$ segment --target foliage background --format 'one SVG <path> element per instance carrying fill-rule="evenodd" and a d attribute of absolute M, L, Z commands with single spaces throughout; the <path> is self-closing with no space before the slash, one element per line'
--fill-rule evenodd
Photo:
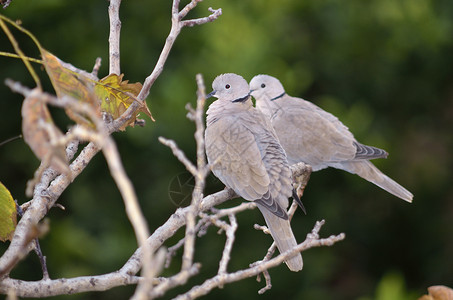
<path fill-rule="evenodd" d="M 412 299 L 426 292 L 428 286 L 442 284 L 453 287 L 453 156 L 453 2 L 449 0 L 351 0 L 205 1 L 192 13 L 193 17 L 206 16 L 208 6 L 222 7 L 224 13 L 216 22 L 193 28 L 185 28 L 176 42 L 162 75 L 156 82 L 147 101 L 156 120 L 145 127 L 114 134 L 127 171 L 133 182 L 152 231 L 162 224 L 177 207 L 168 194 L 172 179 L 186 171 L 167 148 L 157 142 L 158 135 L 174 139 L 190 158 L 195 158 L 194 125 L 185 118 L 184 103 L 195 101 L 195 73 L 203 73 L 208 88 L 217 74 L 228 72 L 240 73 L 248 80 L 261 72 L 279 77 L 289 94 L 307 99 L 338 116 L 361 142 L 386 149 L 390 154 L 389 159 L 374 161 L 380 169 L 406 187 L 415 195 L 414 204 L 407 204 L 358 177 L 339 170 L 329 169 L 312 174 L 304 199 L 309 215 L 298 213 L 292 223 L 297 240 L 302 241 L 316 220 L 327 219 L 323 235 L 346 232 L 346 240 L 332 247 L 306 251 L 304 271 L 292 274 L 283 266 L 271 270 L 273 289 L 260 297 L 256 293 L 263 285 L 252 278 L 214 291 L 204 298 L 291 299 Z M 51 230 L 41 244 L 48 261 L 51 278 L 98 274 L 118 269 L 137 247 L 133 232 L 125 215 L 122 200 L 109 174 L 103 155 L 98 155 L 87 168 L 64 193 L 59 201 L 67 210 L 52 209 L 49 214 Z M 43 46 L 63 60 L 90 71 L 97 56 L 104 58 L 100 77 L 108 73 L 108 1 L 51 0 L 33 1 L 15 0 L 3 13 L 13 19 L 18 19 L 37 36 Z M 122 20 L 121 65 L 126 79 L 143 82 L 154 66 L 170 28 L 171 1 L 123 1 L 120 15 Z M 22 139 L 0 146 L 0 179 L 20 203 L 25 202 L 24 188 L 39 163 Z M 264 223 L 258 211 L 241 213 L 230 270 L 242 268 L 263 256 L 272 239 L 252 229 L 253 223 Z M 214 275 L 224 242 L 224 237 L 211 230 L 197 241 L 196 259 L 203 264 L 202 273 L 183 287 L 164 297 L 169 298 L 210 276 Z M 0 84 L 0 141 L 19 134 L 21 130 L 21 98 Z M 20 60 L 0 57 L 0 82 L 9 77 L 32 87 L 32 81 Z M 53 299 L 123 299 L 131 295 L 132 287 L 120 287 L 107 292 L 58 297 Z M 39 280 L 41 275 L 38 259 L 32 253 L 11 275 L 30 280 Z M 22 48 L 29 56 L 38 57 L 38 51 L 27 38 L 15 31 Z M 206 194 L 222 189 L 222 185 L 211 174 Z M 53 108 L 53 115 L 63 129 L 69 124 L 63 113 Z M 0 51 L 13 51 L 3 32 L 0 36 Z M 176 258 L 165 275 L 180 267 Z M 35 65 L 42 79 L 46 78 L 44 70 Z M 46 90 L 53 91 L 47 79 Z M 238 204 L 237 199 L 226 205 Z"/>

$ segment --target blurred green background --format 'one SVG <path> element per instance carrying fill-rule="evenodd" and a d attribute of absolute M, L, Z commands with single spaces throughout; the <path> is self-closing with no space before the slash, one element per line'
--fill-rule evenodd
<path fill-rule="evenodd" d="M 215 22 L 183 30 L 176 42 L 162 74 L 155 83 L 147 100 L 156 122 L 147 121 L 147 126 L 114 134 L 126 169 L 133 182 L 152 231 L 162 224 L 178 207 L 168 194 L 176 176 L 187 176 L 187 172 L 167 148 L 156 140 L 160 136 L 174 139 L 191 160 L 195 159 L 194 126 L 186 117 L 185 104 L 196 100 L 195 73 L 203 73 L 209 93 L 212 80 L 220 73 L 231 72 L 240 74 L 249 80 L 256 74 L 264 73 L 279 77 L 289 94 L 307 99 L 338 116 L 351 130 L 360 142 L 386 149 L 390 154 L 388 159 L 374 161 L 381 170 L 415 194 L 414 204 L 408 204 L 360 178 L 340 170 L 328 169 L 313 174 L 303 199 L 309 215 L 297 214 L 292 223 L 297 240 L 302 241 L 318 219 L 327 219 L 321 232 L 323 236 L 345 232 L 346 240 L 330 248 L 312 249 L 304 253 L 305 266 L 301 273 L 292 273 L 284 265 L 271 270 L 273 289 L 260 296 L 256 293 L 263 285 L 252 278 L 212 291 L 205 299 L 371 299 L 415 299 L 426 292 L 428 286 L 441 284 L 453 287 L 453 159 L 453 2 L 449 0 L 348 0 L 212 1 L 204 0 L 188 17 L 205 17 L 210 6 L 223 9 L 223 15 Z M 63 194 L 59 201 L 67 210 L 52 209 L 48 214 L 51 230 L 40 242 L 47 259 L 51 278 L 70 277 L 105 273 L 119 269 L 136 248 L 135 237 L 125 214 L 123 203 L 102 156 L 98 154 L 84 171 Z M 108 1 L 78 0 L 15 0 L 2 13 L 11 18 L 22 20 L 23 26 L 33 32 L 45 48 L 63 60 L 85 70 L 91 70 L 97 57 L 103 57 L 100 78 L 108 74 Z M 127 80 L 143 82 L 154 66 L 170 28 L 171 0 L 135 0 L 122 3 L 121 66 Z M 2 85 L 6 77 L 33 87 L 33 82 L 20 60 L 0 56 L 0 141 L 21 133 L 20 109 L 22 98 Z M 28 200 L 24 194 L 25 186 L 39 163 L 22 139 L 0 146 L 0 179 L 21 204 Z M 263 257 L 272 240 L 253 229 L 253 223 L 264 223 L 258 211 L 247 211 L 238 215 L 239 226 L 229 270 L 238 270 Z M 163 298 L 168 299 L 215 274 L 226 238 L 211 227 L 207 235 L 197 240 L 196 260 L 203 264 L 202 272 L 182 287 L 170 292 Z M 12 272 L 12 276 L 29 280 L 40 280 L 41 274 L 38 258 L 32 253 Z M 55 299 L 126 299 L 132 294 L 134 287 L 120 287 L 106 292 L 57 297 Z M 13 29 L 22 49 L 30 56 L 39 57 L 37 50 L 26 36 Z M 53 116 L 63 129 L 70 124 L 63 112 L 52 108 Z M 223 185 L 210 174 L 206 194 L 222 189 Z M 35 66 L 48 91 L 54 92 L 42 67 Z M 13 51 L 6 37 L 0 32 L 0 51 Z M 171 275 L 180 268 L 178 256 L 162 275 Z M 170 247 L 182 237 L 181 231 L 165 245 Z M 240 200 L 233 200 L 223 206 L 237 205 Z M 6 242 L 0 246 L 2 253 L 7 246 Z"/>

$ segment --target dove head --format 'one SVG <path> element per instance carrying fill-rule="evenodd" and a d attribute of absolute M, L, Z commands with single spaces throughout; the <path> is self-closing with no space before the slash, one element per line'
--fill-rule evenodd
<path fill-rule="evenodd" d="M 285 90 L 279 80 L 274 77 L 267 75 L 258 75 L 253 78 L 250 82 L 250 91 L 252 96 L 258 101 L 266 99 L 272 101 L 277 99 L 285 94 Z"/>
<path fill-rule="evenodd" d="M 239 102 L 244 102 L 250 98 L 250 91 L 249 86 L 246 80 L 242 77 L 236 74 L 230 73 L 225 73 L 227 74 L 222 74 L 216 77 L 212 84 L 213 91 L 207 95 L 208 98 L 212 96 L 217 97 L 220 101 Z"/>
<path fill-rule="evenodd" d="M 261 112 L 270 117 L 280 108 L 279 101 L 286 93 L 282 85 L 279 80 L 274 77 L 267 75 L 256 75 L 250 82 L 250 91 L 251 95 L 255 98 L 256 102 L 256 106 Z"/>

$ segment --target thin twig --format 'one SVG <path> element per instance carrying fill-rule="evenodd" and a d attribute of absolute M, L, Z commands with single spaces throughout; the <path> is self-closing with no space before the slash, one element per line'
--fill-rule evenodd
<path fill-rule="evenodd" d="M 25 232 L 26 236 L 25 235 L 24 241 L 22 245 L 16 249 L 16 253 L 7 258 L 10 260 L 6 260 L 5 264 L 0 270 L 0 278 L 7 276 L 14 266 L 28 254 L 31 250 L 35 249 L 36 245 L 37 245 L 34 241 L 41 236 L 48 232 L 48 223 L 44 222 L 43 223 L 32 226 Z"/>
<path fill-rule="evenodd" d="M 263 294 L 268 290 L 272 289 L 271 278 L 268 270 L 264 270 L 262 273 L 263 276 L 265 280 L 266 285 L 258 291 L 258 294 Z M 257 276 L 259 276 L 258 274 Z"/>
<path fill-rule="evenodd" d="M 223 228 L 226 223 L 222 221 L 222 223 L 219 222 L 220 218 L 231 215 L 235 215 L 239 213 L 248 209 L 252 209 L 256 208 L 256 204 L 253 202 L 245 202 L 235 207 L 223 209 L 219 209 L 213 208 L 209 209 L 216 215 L 210 215 L 200 212 L 199 214 L 201 218 L 198 222 L 196 226 L 194 231 L 197 235 L 199 237 L 203 236 L 206 232 L 207 228 L 212 224 L 213 224 L 221 228 Z M 168 268 L 171 262 L 172 258 L 176 253 L 176 251 L 184 245 L 185 237 L 180 239 L 176 244 L 168 248 L 165 267 Z M 211 197 L 212 195 L 205 198 Z"/>
<path fill-rule="evenodd" d="M 156 298 L 161 296 L 170 289 L 180 285 L 186 282 L 188 278 L 189 278 L 199 273 L 199 270 L 201 266 L 200 264 L 193 264 L 191 268 L 184 270 L 169 278 L 166 278 L 160 281 L 159 284 L 154 287 L 150 294 L 150 299 Z"/>
<path fill-rule="evenodd" d="M 229 262 L 231 257 L 231 253 L 233 245 L 235 238 L 235 232 L 238 226 L 236 219 L 234 214 L 231 214 L 227 217 L 229 217 L 230 224 L 225 228 L 226 237 L 227 237 L 225 245 L 223 252 L 222 257 L 219 264 L 218 275 L 226 274 L 227 272 L 227 266 Z"/>
<path fill-rule="evenodd" d="M 178 147 L 175 141 L 167 139 L 163 137 L 158 137 L 159 142 L 168 147 L 171 149 L 175 157 L 179 158 L 178 159 L 194 177 L 198 173 L 196 168 L 185 155 Z"/>
<path fill-rule="evenodd" d="M 184 244 L 185 238 L 181 238 L 176 244 L 171 247 L 169 247 L 167 253 L 166 257 L 165 268 L 167 268 L 169 267 L 171 263 L 172 257 L 176 255 L 176 251 L 180 249 Z"/>
<path fill-rule="evenodd" d="M 95 61 L 95 66 L 94 64 L 93 69 L 91 73 L 92 75 L 98 77 L 98 73 L 101 66 L 102 60 L 102 58 L 101 57 L 97 57 Z"/>
<path fill-rule="evenodd" d="M 178 208 L 163 225 L 156 229 L 152 235 L 148 239 L 148 243 L 151 247 L 151 251 L 155 251 L 162 246 L 164 242 L 174 235 L 178 230 L 186 224 L 186 215 L 189 210 L 189 206 L 184 208 Z M 207 196 L 201 200 L 200 211 L 205 211 L 228 200 L 238 196 L 230 188 Z M 121 272 L 125 272 L 129 274 L 136 274 L 141 267 L 140 258 L 142 254 L 142 249 L 139 247 L 120 270 Z"/>
<path fill-rule="evenodd" d="M 22 135 L 18 135 L 13 137 L 12 137 L 1 142 L 0 141 L 0 146 L 2 146 L 8 143 L 17 139 L 23 138 L 22 137 Z"/>
<path fill-rule="evenodd" d="M 215 10 L 210 7 L 208 9 L 212 14 L 206 17 L 199 18 L 195 19 L 182 21 L 181 23 L 183 27 L 192 27 L 196 25 L 199 25 L 204 24 L 210 22 L 212 22 L 218 18 L 222 13 L 222 9 L 220 8 Z"/>
<path fill-rule="evenodd" d="M 37 237 L 34 241 L 35 245 L 34 250 L 38 256 L 39 260 L 40 260 L 43 276 L 43 280 L 47 280 L 51 278 L 49 278 L 48 268 L 47 270 L 46 256 L 43 255 L 39 242 L 39 240 Z"/>
<path fill-rule="evenodd" d="M 2 2 L 3 9 L 5 9 L 9 6 L 12 1 L 13 0 L 7 0 Z"/>
<path fill-rule="evenodd" d="M 168 248 L 168 252 L 167 253 L 165 267 L 168 268 L 171 262 L 172 258 L 176 253 L 177 250 L 184 246 L 186 237 L 184 237 L 178 241 L 174 246 Z M 198 237 L 202 236 L 205 232 L 205 228 L 211 224 L 207 218 L 201 218 L 195 226 L 194 233 L 198 233 Z"/>
<path fill-rule="evenodd" d="M 177 18 L 180 20 L 182 20 L 192 9 L 196 7 L 196 5 L 200 2 L 202 2 L 202 0 L 193 0 L 187 4 L 177 15 Z M 177 2 L 179 7 L 179 0 Z M 174 12 L 176 12 L 175 10 Z"/>
<path fill-rule="evenodd" d="M 267 226 L 260 225 L 258 224 L 254 224 L 254 229 L 263 231 L 263 233 L 268 234 L 270 234 L 270 232 Z"/>

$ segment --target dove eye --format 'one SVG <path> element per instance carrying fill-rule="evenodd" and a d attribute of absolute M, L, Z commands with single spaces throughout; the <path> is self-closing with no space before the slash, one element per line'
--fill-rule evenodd
<path fill-rule="evenodd" d="M 229 83 L 228 85 L 227 83 L 225 86 L 226 89 L 229 89 L 230 87 Z"/>
<path fill-rule="evenodd" d="M 261 84 L 261 88 L 265 88 L 267 86 L 264 84 L 265 83 Z"/>

